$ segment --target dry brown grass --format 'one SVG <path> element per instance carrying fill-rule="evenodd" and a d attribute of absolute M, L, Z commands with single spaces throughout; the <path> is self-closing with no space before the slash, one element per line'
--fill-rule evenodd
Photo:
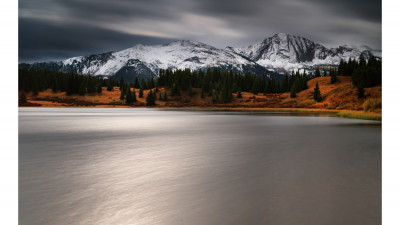
<path fill-rule="evenodd" d="M 330 77 L 321 77 L 310 80 L 308 83 L 309 88 L 298 93 L 296 98 L 290 98 L 289 93 L 277 94 L 261 94 L 255 95 L 248 92 L 242 92 L 243 98 L 238 98 L 233 93 L 233 102 L 225 104 L 212 104 L 211 97 L 205 92 L 205 98 L 200 97 L 201 90 L 197 88 L 192 88 L 196 93 L 194 96 L 190 97 L 187 92 L 182 92 L 180 96 L 169 97 L 169 101 L 165 102 L 157 100 L 155 107 L 182 107 L 205 108 L 277 108 L 281 109 L 286 108 L 303 108 L 317 110 L 352 110 L 358 111 L 363 110 L 363 104 L 366 100 L 371 98 L 381 100 L 381 94 L 382 90 L 381 86 L 374 87 L 365 89 L 365 98 L 361 99 L 357 99 L 357 90 L 353 86 L 350 77 L 338 76 L 338 81 L 334 84 L 330 84 Z M 145 107 L 145 98 L 150 90 L 144 90 L 144 98 L 138 98 L 139 89 L 135 89 L 138 102 L 128 106 L 124 102 L 120 100 L 120 92 L 119 87 L 114 87 L 114 91 L 108 91 L 104 87 L 101 94 L 88 94 L 84 96 L 75 95 L 67 96 L 65 92 L 59 92 L 55 93 L 50 90 L 40 92 L 38 96 L 34 96 L 30 93 L 26 94 L 28 102 L 38 104 L 45 107 L 129 107 Z M 323 98 L 322 102 L 318 103 L 313 100 L 313 93 L 315 85 L 317 81 Z M 159 88 L 162 93 L 166 92 L 170 93 L 169 89 Z M 380 109 L 374 109 L 374 112 L 380 113 Z M 158 99 L 159 93 L 156 94 Z"/>

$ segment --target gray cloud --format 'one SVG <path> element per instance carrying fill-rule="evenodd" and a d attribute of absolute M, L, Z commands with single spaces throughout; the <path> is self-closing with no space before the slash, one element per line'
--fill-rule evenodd
<path fill-rule="evenodd" d="M 128 34 L 100 28 L 90 26 L 75 24 L 64 24 L 61 26 L 56 23 L 50 23 L 46 21 L 31 19 L 19 19 L 19 58 L 20 62 L 59 60 L 75 56 L 106 52 L 120 50 L 130 47 L 137 43 L 148 44 L 164 44 L 177 40 L 175 39 L 170 39 Z"/>
<path fill-rule="evenodd" d="M 20 61 L 33 61 L 64 58 L 68 57 L 128 48 L 136 44 L 159 44 L 178 39 L 188 39 L 202 42 L 223 48 L 227 45 L 234 46 L 242 46 L 252 44 L 276 33 L 283 32 L 302 36 L 329 46 L 335 46 L 341 44 L 365 44 L 376 49 L 381 49 L 381 1 L 373 0 L 366 1 L 356 0 L 251 0 L 243 1 L 221 0 L 145 0 L 37 0 L 19 0 L 19 32 Z"/>

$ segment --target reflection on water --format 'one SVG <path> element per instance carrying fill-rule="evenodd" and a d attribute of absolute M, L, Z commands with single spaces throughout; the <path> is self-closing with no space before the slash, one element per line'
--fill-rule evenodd
<path fill-rule="evenodd" d="M 20 108 L 19 116 L 19 224 L 67 224 L 211 224 L 324 224 L 328 225 L 347 224 L 357 225 L 380 224 L 381 216 L 381 126 L 377 122 L 330 117 L 290 116 L 279 114 L 250 114 L 241 112 L 179 111 L 148 109 L 34 108 Z"/>

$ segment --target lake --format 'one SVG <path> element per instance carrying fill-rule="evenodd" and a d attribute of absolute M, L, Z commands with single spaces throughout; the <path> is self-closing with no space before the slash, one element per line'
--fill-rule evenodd
<path fill-rule="evenodd" d="M 224 224 L 329 225 L 381 225 L 381 122 L 347 119 L 328 116 L 313 116 L 289 113 L 266 113 L 120 108 L 19 108 L 19 224 L 41 225 L 104 224 L 220 225 Z"/>

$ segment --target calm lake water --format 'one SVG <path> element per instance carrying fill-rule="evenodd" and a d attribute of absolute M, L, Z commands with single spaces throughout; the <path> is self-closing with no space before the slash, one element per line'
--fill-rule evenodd
<path fill-rule="evenodd" d="M 295 116 L 290 114 L 199 111 L 182 111 L 146 109 L 54 108 L 19 108 L 19 224 L 40 225 L 104 224 L 221 225 L 225 224 L 234 225 L 268 224 L 275 225 L 381 225 L 381 123 L 377 122 L 322 116 Z"/>

